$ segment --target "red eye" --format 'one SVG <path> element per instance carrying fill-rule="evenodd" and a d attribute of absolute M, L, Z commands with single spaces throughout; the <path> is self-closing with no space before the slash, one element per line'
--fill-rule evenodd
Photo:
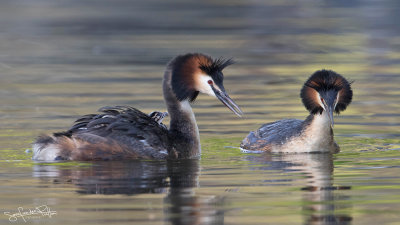
<path fill-rule="evenodd" d="M 320 98 L 321 102 L 324 103 L 324 99 L 322 98 Z"/>
<path fill-rule="evenodd" d="M 208 80 L 208 84 L 212 85 L 213 83 L 213 81 L 212 80 Z"/>

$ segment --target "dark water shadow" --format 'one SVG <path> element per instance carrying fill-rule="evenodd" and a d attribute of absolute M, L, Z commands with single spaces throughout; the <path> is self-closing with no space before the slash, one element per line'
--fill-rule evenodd
<path fill-rule="evenodd" d="M 200 171 L 199 160 L 180 160 L 178 161 L 148 161 L 114 162 L 98 162 L 86 167 L 76 167 L 66 168 L 57 164 L 49 165 L 35 165 L 33 176 L 39 178 L 45 187 L 54 188 L 54 185 L 65 185 L 71 184 L 75 186 L 77 193 L 85 195 L 113 195 L 117 194 L 128 195 L 136 195 L 148 193 L 166 193 L 164 200 L 163 210 L 165 214 L 164 219 L 171 224 L 223 224 L 224 218 L 223 211 L 216 208 L 222 204 L 222 199 L 196 195 L 194 188 L 198 187 L 198 182 Z"/>
<path fill-rule="evenodd" d="M 337 193 L 338 190 L 347 190 L 352 188 L 349 186 L 338 186 L 334 185 L 333 178 L 334 165 L 333 162 L 333 155 L 328 153 L 322 154 L 285 154 L 277 155 L 267 154 L 246 156 L 244 159 L 255 163 L 259 166 L 256 168 L 263 170 L 283 170 L 284 172 L 299 173 L 304 174 L 305 186 L 300 190 L 304 192 L 302 199 L 302 213 L 304 216 L 304 224 L 311 225 L 347 225 L 351 224 L 353 219 L 351 215 L 335 212 L 339 209 L 351 208 L 351 206 L 343 203 L 343 200 L 347 200 L 351 197 L 341 194 L 344 192 Z M 264 182 L 273 182 L 267 180 Z M 262 165 L 266 163 L 266 167 Z"/>

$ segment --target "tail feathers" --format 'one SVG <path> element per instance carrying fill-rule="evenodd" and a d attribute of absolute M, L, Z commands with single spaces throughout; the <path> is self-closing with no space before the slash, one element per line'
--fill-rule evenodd
<path fill-rule="evenodd" d="M 245 150 L 262 151 L 271 151 L 271 145 L 265 140 L 257 136 L 255 132 L 250 132 L 248 136 L 245 138 L 243 140 L 240 146 L 241 148 Z"/>
<path fill-rule="evenodd" d="M 34 160 L 43 161 L 48 161 L 59 160 L 60 148 L 56 145 L 56 141 L 54 137 L 50 136 L 40 136 L 33 145 L 33 155 L 32 159 Z"/>
<path fill-rule="evenodd" d="M 67 160 L 71 160 L 73 156 L 74 150 L 77 150 L 79 146 L 78 147 L 77 143 L 74 138 L 67 136 L 56 134 L 52 136 L 40 136 L 33 145 L 33 155 L 32 159 L 39 161 L 44 161 Z"/>

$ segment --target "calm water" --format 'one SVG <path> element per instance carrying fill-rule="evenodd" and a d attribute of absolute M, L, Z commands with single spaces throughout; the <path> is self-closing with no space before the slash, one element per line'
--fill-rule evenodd
<path fill-rule="evenodd" d="M 400 224 L 400 25 L 400 3 L 396 0 L 334 1 L 193 1 L 173 0 L 126 1 L 2 0 L 0 11 L 0 223 L 25 224 L 23 218 L 4 215 L 16 213 L 21 206 L 24 212 L 46 206 L 56 215 L 26 215 L 26 223 L 63 224 L 374 224 Z M 131 105 L 147 112 L 165 109 L 161 92 L 161 79 L 165 65 L 173 56 L 188 52 L 204 52 L 216 57 L 233 57 L 238 63 L 225 70 L 225 87 L 247 115 L 240 120 L 218 101 L 206 96 L 200 96 L 194 107 L 202 138 L 203 159 L 172 162 L 153 161 L 43 164 L 31 162 L 30 144 L 37 135 L 66 129 L 78 115 L 90 113 L 105 105 Z M 343 151 L 336 155 L 322 154 L 277 155 L 263 154 L 242 154 L 237 148 L 242 138 L 262 124 L 283 118 L 305 118 L 307 114 L 298 96 L 302 84 L 311 73 L 320 68 L 332 69 L 354 81 L 354 101 L 347 110 L 335 118 L 335 135 Z"/>

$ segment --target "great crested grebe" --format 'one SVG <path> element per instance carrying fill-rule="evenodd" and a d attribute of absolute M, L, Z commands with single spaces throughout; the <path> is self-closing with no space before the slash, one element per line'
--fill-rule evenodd
<path fill-rule="evenodd" d="M 242 141 L 241 146 L 242 150 L 280 152 L 329 152 L 336 153 L 340 151 L 339 147 L 335 142 L 332 128 L 334 123 L 333 118 L 333 112 L 339 113 L 345 110 L 347 106 L 351 103 L 353 94 L 350 83 L 342 76 L 330 70 L 320 70 L 311 75 L 301 90 L 300 96 L 304 105 L 310 114 L 304 121 L 295 119 L 286 119 L 262 125 L 256 132 L 250 132 L 246 138 Z"/>
<path fill-rule="evenodd" d="M 232 60 L 214 59 L 206 55 L 198 53 L 176 56 L 167 66 L 163 81 L 163 94 L 171 120 L 169 129 L 160 123 L 165 114 L 156 111 L 148 115 L 134 108 L 124 106 L 104 107 L 100 109 L 101 114 L 90 114 L 79 118 L 71 128 L 65 132 L 55 133 L 50 136 L 40 136 L 33 145 L 33 160 L 115 160 L 138 159 L 166 159 L 189 158 L 199 158 L 201 151 L 198 127 L 190 103 L 194 101 L 200 92 L 217 98 L 238 116 L 243 114 L 241 110 L 225 91 L 223 84 L 223 75 L 222 70 L 233 63 Z"/>

